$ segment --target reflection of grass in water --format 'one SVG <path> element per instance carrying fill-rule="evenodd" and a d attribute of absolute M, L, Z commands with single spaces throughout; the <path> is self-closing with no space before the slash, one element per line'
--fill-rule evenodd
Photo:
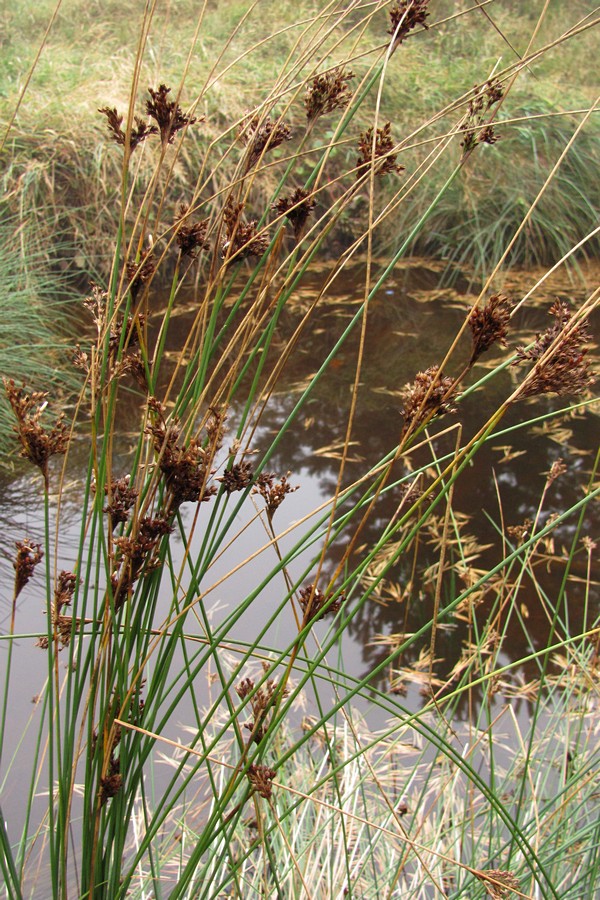
<path fill-rule="evenodd" d="M 384 153 L 391 132 L 381 116 L 364 124 L 362 98 L 395 68 L 406 45 L 387 58 L 384 10 L 329 6 L 335 16 L 311 18 L 288 60 L 265 82 L 251 82 L 253 108 L 239 123 L 230 115 L 193 181 L 179 178 L 181 155 L 205 125 L 197 121 L 209 88 L 192 111 L 181 108 L 194 76 L 187 70 L 181 95 L 152 78 L 151 105 L 135 103 L 127 126 L 104 97 L 98 98 L 116 140 L 112 196 L 119 199 L 119 226 L 103 244 L 113 255 L 112 275 L 93 288 L 85 304 L 91 328 L 75 354 L 82 384 L 73 430 L 90 453 L 80 492 L 81 526 L 67 549 L 76 558 L 68 571 L 61 568 L 66 531 L 59 500 L 67 493 L 66 465 L 61 479 L 47 463 L 44 448 L 63 451 L 63 432 L 44 430 L 43 398 L 8 389 L 25 451 L 43 475 L 44 541 L 19 544 L 0 727 L 0 747 L 11 751 L 15 655 L 30 651 L 18 637 L 20 589 L 43 570 L 46 606 L 37 644 L 47 669 L 35 719 L 21 837 L 0 827 L 1 864 L 10 895 L 22 897 L 32 865 L 48 863 L 48 895 L 65 897 L 73 880 L 79 896 L 121 898 L 133 892 L 182 898 L 355 894 L 423 897 L 458 885 L 472 897 L 519 887 L 544 897 L 564 897 L 570 862 L 561 857 L 559 820 L 580 803 L 576 835 L 583 859 L 574 881 L 585 895 L 597 877 L 595 827 L 586 816 L 595 761 L 579 716 L 570 734 L 563 780 L 551 782 L 552 755 L 537 765 L 539 725 L 550 700 L 564 713 L 576 698 L 586 712 L 591 690 L 576 694 L 571 681 L 557 687 L 550 664 L 559 652 L 594 682 L 597 612 L 590 602 L 592 545 L 580 542 L 587 505 L 599 494 L 591 475 L 581 477 L 581 498 L 552 521 L 544 519 L 545 497 L 517 540 L 500 516 L 498 561 L 478 570 L 473 545 L 459 526 L 453 499 L 473 460 L 521 399 L 549 392 L 578 394 L 589 389 L 586 321 L 598 302 L 594 295 L 572 310 L 558 303 L 547 326 L 531 345 L 480 375 L 477 358 L 504 339 L 512 303 L 485 290 L 462 322 L 471 353 L 449 335 L 441 357 L 412 372 L 396 400 L 402 415 L 394 444 L 347 481 L 371 309 L 396 260 L 374 271 L 371 238 L 390 224 L 377 218 L 381 174 L 392 181 L 400 204 L 406 182 Z M 302 493 L 295 476 L 271 467 L 287 433 L 302 448 L 303 422 L 310 416 L 312 396 L 356 334 L 352 389 L 333 487 L 323 504 L 286 528 L 280 508 Z M 315 256 L 326 256 L 334 227 L 359 196 L 368 198 L 372 228 L 329 266 L 331 281 L 366 241 L 367 266 L 348 315 L 330 322 L 324 348 L 311 341 L 313 315 L 329 289 L 316 290 L 284 345 L 276 338 L 280 318 Z M 538 669 L 538 685 L 530 686 L 532 727 L 513 754 L 498 756 L 505 723 L 496 716 L 500 685 L 509 678 L 501 656 L 507 619 L 521 615 L 519 587 L 526 580 L 535 584 L 549 621 L 548 643 L 526 655 Z M 340 640 L 375 604 L 399 561 L 412 560 L 414 582 L 400 587 L 418 604 L 417 575 L 433 589 L 433 611 L 414 634 L 394 635 L 372 673 L 357 681 L 346 674 L 339 656 Z M 355 19 L 372 15 L 377 42 L 366 35 L 370 73 L 347 107 L 306 123 L 305 95 L 315 90 L 314 72 L 327 68 L 334 50 L 338 65 L 355 66 Z M 256 441 L 289 359 L 308 348 L 313 375 L 259 453 Z M 468 616 L 471 639 L 460 664 L 443 680 L 434 663 L 441 629 L 456 615 Z M 565 522 L 575 523 L 561 555 L 565 582 L 548 598 L 536 570 L 541 546 Z M 521 362 L 513 386 L 480 422 L 461 421 L 462 398 L 498 382 L 509 362 Z M 400 260 L 415 236 L 423 232 L 464 168 L 439 134 L 436 148 L 454 167 L 442 190 L 428 196 L 421 217 L 396 255 Z M 413 667 L 428 700 L 417 713 L 403 708 L 398 677 L 412 649 L 425 638 L 430 648 Z M 196 316 L 180 335 L 179 354 L 166 359 L 180 288 L 188 274 L 196 274 Z M 149 783 L 165 734 L 179 725 L 184 701 L 188 726 L 167 785 Z M 567 601 L 573 560 L 588 552 L 583 623 L 571 631 Z M 485 116 L 499 101 L 499 84 L 484 83 L 456 104 L 454 144 L 465 144 L 464 115 L 486 97 Z M 132 389 L 138 392 L 132 453 L 125 464 L 119 454 L 119 407 Z M 393 719 L 391 733 L 372 737 L 352 711 L 357 702 L 370 700 Z M 173 279 L 158 329 L 149 328 L 155 272 Z M 390 739 L 420 734 L 424 753 L 392 760 Z M 139 108 L 161 132 L 128 151 Z M 307 692 L 315 715 L 304 732 L 294 731 L 294 710 Z M 142 22 L 133 80 L 145 77 L 146 39 L 151 14 Z M 437 564 L 424 571 L 414 547 L 434 536 Z M 327 167 L 335 145 L 354 149 L 342 176 Z M 264 44 L 236 64 L 245 81 L 266 56 Z M 235 603 L 210 615 L 228 581 L 236 586 Z M 403 467 L 419 447 L 430 456 L 414 475 Z M 370 684 L 384 672 L 392 675 L 392 692 L 386 698 Z M 459 701 L 466 696 L 469 713 L 466 736 L 458 732 Z M 211 803 L 196 819 L 193 804 L 200 787 Z M 489 618 L 480 618 L 476 604 L 488 593 L 493 599 Z M 288 142 L 287 117 L 296 119 L 296 143 Z M 291 217 L 288 201 L 294 198 L 307 216 Z M 381 518 L 382 501 L 393 497 L 393 510 Z M 225 80 L 225 59 L 216 59 L 217 73 Z M 489 148 L 476 146 L 468 165 Z M 477 771 L 484 746 L 485 778 Z M 312 735 L 323 741 L 316 759 Z M 33 797 L 45 803 L 40 819 Z"/>

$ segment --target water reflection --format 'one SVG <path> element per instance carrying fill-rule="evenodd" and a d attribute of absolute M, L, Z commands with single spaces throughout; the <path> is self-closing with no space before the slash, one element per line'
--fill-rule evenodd
<path fill-rule="evenodd" d="M 456 483 L 452 505 L 464 539 L 473 550 L 468 567 L 450 544 L 440 579 L 436 567 L 444 509 L 388 574 L 388 591 L 381 589 L 359 610 L 348 625 L 344 656 L 350 672 L 361 676 L 377 668 L 388 656 L 390 635 L 414 634 L 431 620 L 437 602 L 440 622 L 434 646 L 434 674 L 444 681 L 461 658 L 465 646 L 492 613 L 502 592 L 491 591 L 459 616 L 444 617 L 444 609 L 465 587 L 473 569 L 491 569 L 507 553 L 502 532 L 536 517 L 550 466 L 561 456 L 567 469 L 549 488 L 539 519 L 543 523 L 581 498 L 597 444 L 597 417 L 592 413 L 563 417 L 520 430 L 516 427 L 526 417 L 541 416 L 565 405 L 563 401 L 545 398 L 511 409 L 499 428 L 503 433 L 486 445 Z M 396 446 L 401 428 L 399 391 L 416 373 L 441 360 L 461 326 L 472 298 L 456 289 L 439 291 L 437 267 L 425 263 L 401 269 L 369 306 L 364 355 L 352 434 L 352 451 L 344 473 L 344 484 L 352 484 Z M 334 492 L 339 472 L 339 449 L 345 436 L 355 377 L 360 335 L 356 329 L 332 361 L 327 376 L 317 383 L 300 417 L 282 436 L 267 468 L 280 473 L 289 472 L 302 489 L 284 508 L 289 521 L 309 513 Z M 304 386 L 330 352 L 361 299 L 362 267 L 357 267 L 340 277 L 312 318 L 310 328 L 291 357 L 262 416 L 253 445 L 263 450 L 290 415 Z M 506 636 L 502 647 L 510 662 L 546 645 L 552 613 L 549 598 L 556 596 L 564 574 L 564 562 L 579 522 L 574 518 L 560 525 L 536 565 L 536 580 L 524 577 L 511 619 L 499 612 L 493 626 Z M 24 477 L 0 484 L 0 513 L 3 523 L 3 603 L 10 594 L 12 542 L 25 534 L 40 541 L 43 523 L 39 484 Z M 515 374 L 507 371 L 461 402 L 457 416 L 446 422 L 461 424 L 463 443 L 511 391 Z M 419 704 L 418 659 L 432 643 L 429 633 L 377 679 L 384 690 L 408 690 L 413 704 Z M 568 592 L 568 627 L 573 633 L 590 625 L 598 612 L 598 597 L 586 611 L 584 582 L 586 557 L 579 539 Z M 375 545 L 398 509 L 399 490 L 383 493 L 363 529 L 351 564 L 358 564 L 364 549 Z M 319 290 L 321 278 L 317 272 L 281 316 L 272 358 L 284 351 L 298 323 L 304 303 Z M 514 324 L 513 347 L 547 326 L 546 307 L 542 302 L 523 311 Z M 223 583 L 216 600 L 230 604 L 262 576 L 259 563 Z M 127 428 L 139 417 L 140 397 L 132 390 L 123 412 L 120 449 L 124 470 L 132 440 Z M 399 465 L 394 478 L 432 465 L 431 448 L 422 447 Z M 84 443 L 71 454 L 69 478 L 76 485 L 90 449 Z M 176 350 L 189 328 L 189 315 L 174 317 L 170 350 Z M 578 538 L 598 532 L 598 505 L 588 507 Z M 325 562 L 323 578 L 333 573 L 348 543 L 333 544 Z M 235 551 L 248 555 L 265 536 L 249 530 Z M 453 452 L 456 430 L 436 439 L 436 453 Z M 63 507 L 63 535 L 68 538 L 70 516 L 77 521 L 77 500 Z M 21 619 L 20 630 L 40 630 L 39 603 L 27 626 Z M 454 365 L 457 372 L 470 353 L 466 342 L 458 347 Z M 291 642 L 295 630 L 291 617 L 277 641 Z M 232 557 L 215 569 L 215 581 L 225 576 Z M 263 599 L 264 604 L 278 604 L 275 590 Z M 525 679 L 535 676 L 534 663 L 523 671 Z M 234 405 L 230 412 L 230 424 L 241 414 Z M 405 667 L 413 671 L 412 680 L 400 671 Z"/>

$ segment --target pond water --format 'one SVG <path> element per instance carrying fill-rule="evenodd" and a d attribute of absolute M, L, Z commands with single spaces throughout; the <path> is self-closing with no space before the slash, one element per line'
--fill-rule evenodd
<path fill-rule="evenodd" d="M 473 464 L 456 483 L 452 506 L 464 539 L 469 534 L 473 568 L 490 568 L 503 556 L 502 529 L 535 520 L 550 466 L 561 457 L 567 469 L 548 489 L 541 516 L 542 522 L 579 500 L 588 481 L 598 443 L 598 407 L 542 420 L 524 430 L 517 427 L 524 418 L 540 417 L 567 406 L 564 400 L 547 396 L 513 408 L 500 426 L 501 433 L 477 454 Z M 346 467 L 345 483 L 351 483 L 397 445 L 401 425 L 399 391 L 420 371 L 441 361 L 475 298 L 466 279 L 459 279 L 452 288 L 438 288 L 442 266 L 414 259 L 399 268 L 369 307 L 364 361 L 352 435 L 352 455 Z M 334 358 L 327 378 L 320 380 L 300 421 L 285 433 L 267 467 L 299 486 L 277 513 L 276 526 L 280 530 L 311 515 L 334 491 L 355 377 L 358 335 L 352 336 Z M 370 672 L 387 656 L 390 635 L 414 633 L 433 616 L 437 578 L 435 567 L 441 523 L 440 519 L 390 575 L 388 588 L 351 620 L 335 663 L 359 678 Z M 10 731 L 5 763 L 14 755 L 10 781 L 4 788 L 4 810 L 21 819 L 19 776 L 30 772 L 30 750 L 19 736 L 38 713 L 31 701 L 40 691 L 48 672 L 45 654 L 35 646 L 35 634 L 46 633 L 40 587 L 34 580 L 19 597 L 11 679 Z M 258 451 L 289 416 L 302 388 L 337 340 L 341 324 L 353 315 L 361 298 L 362 266 L 356 266 L 337 279 L 282 376 L 255 436 Z M 538 585 L 550 596 L 558 592 L 564 573 L 563 560 L 578 523 L 575 518 L 557 528 L 537 564 L 537 585 L 525 578 L 520 586 L 517 614 L 507 624 L 502 661 L 518 660 L 547 643 L 550 619 Z M 2 633 L 9 631 L 15 539 L 43 540 L 43 516 L 40 480 L 21 468 L 0 476 Z M 268 541 L 253 507 L 241 515 L 234 553 L 228 551 L 213 565 L 205 596 L 215 622 L 263 579 L 264 555 L 256 551 Z M 510 342 L 512 350 L 549 326 L 547 310 L 557 296 L 579 302 L 587 293 L 578 281 L 564 273 L 548 282 L 515 318 Z M 380 672 L 376 685 L 385 692 L 402 697 L 403 708 L 416 709 L 423 703 L 420 654 L 431 647 L 429 634 L 390 669 Z M 472 435 L 514 386 L 515 373 L 509 369 L 483 390 L 470 394 L 447 425 L 460 421 L 466 436 Z M 465 614 L 444 622 L 436 637 L 434 674 L 443 681 L 460 658 L 474 621 Z M 70 473 L 73 490 L 66 493 L 58 568 L 72 568 L 78 532 L 78 452 L 73 452 Z M 317 270 L 286 310 L 278 326 L 276 349 L 283 351 L 303 311 L 323 279 Z M 582 551 L 575 556 L 568 590 L 570 627 L 576 632 L 584 625 L 586 556 Z M 398 494 L 383 495 L 360 537 L 356 555 L 374 544 L 398 507 Z M 238 623 L 238 636 L 255 635 L 280 601 L 273 583 Z M 466 574 L 449 555 L 439 594 L 441 610 L 464 586 Z M 262 644 L 283 647 L 293 640 L 295 629 L 292 617 L 279 616 L 263 635 Z M 189 328 L 192 294 L 178 304 L 170 339 L 174 348 Z M 503 291 L 517 299 L 538 280 L 539 272 L 524 272 L 506 279 Z M 600 512 L 597 504 L 588 507 L 580 536 L 597 537 Z M 415 468 L 429 464 L 432 451 L 422 446 L 404 463 Z M 308 551 L 293 562 L 291 577 L 298 577 L 311 562 Z M 327 555 L 326 570 L 333 571 L 346 545 L 342 542 Z M 455 430 L 435 442 L 438 453 L 455 445 Z M 587 615 L 595 620 L 600 612 L 600 597 L 588 597 Z M 122 420 L 123 459 L 129 445 L 128 414 Z M 526 666 L 514 674 L 516 684 L 534 675 Z M 506 350 L 482 358 L 483 366 L 494 365 Z M 474 615 L 484 624 L 488 610 L 485 600 Z M 293 531 L 280 541 L 283 551 L 294 544 Z M 6 663 L 7 641 L 0 642 L 0 664 Z M 80 465 L 86 465 L 87 447 L 81 447 Z M 186 723 L 186 709 L 181 709 L 177 721 Z M 269 567 L 273 565 L 273 549 L 267 549 Z M 199 686 L 199 693 L 208 699 L 208 687 Z M 236 407 L 230 409 L 230 423 L 235 423 Z M 592 282 L 597 273 L 590 269 L 586 276 Z M 590 323 L 598 335 L 598 317 Z M 176 541 L 173 554 L 183 553 Z M 132 393 L 132 411 L 139 401 Z M 463 358 L 470 352 L 465 339 Z M 374 713 L 373 728 L 381 723 Z"/>

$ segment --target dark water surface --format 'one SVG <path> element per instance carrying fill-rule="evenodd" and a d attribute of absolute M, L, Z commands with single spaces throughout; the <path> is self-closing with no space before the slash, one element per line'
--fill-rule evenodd
<path fill-rule="evenodd" d="M 520 422 L 567 406 L 560 398 L 544 397 L 514 406 L 498 430 L 515 429 L 488 442 L 456 484 L 452 506 L 464 540 L 470 534 L 471 569 L 490 569 L 506 554 L 501 531 L 536 518 L 550 465 L 561 457 L 567 469 L 548 489 L 539 518 L 543 523 L 579 500 L 588 482 L 598 444 L 598 405 L 518 430 Z M 397 271 L 369 307 L 364 360 L 352 434 L 352 454 L 343 479 L 350 484 L 397 445 L 402 424 L 399 392 L 418 372 L 442 360 L 474 300 L 464 279 L 451 289 L 439 289 L 439 266 L 416 260 Z M 352 336 L 332 361 L 328 376 L 318 383 L 301 418 L 285 433 L 267 467 L 300 486 L 277 512 L 276 526 L 280 530 L 318 509 L 335 488 L 356 370 L 358 334 Z M 435 602 L 437 546 L 441 523 L 420 538 L 417 546 L 391 572 L 389 590 L 380 592 L 353 619 L 334 663 L 360 678 L 374 669 L 389 653 L 380 636 L 412 634 L 431 619 Z M 35 578 L 19 598 L 12 668 L 9 749 L 16 754 L 9 783 L 4 786 L 4 807 L 17 809 L 22 802 L 18 775 L 30 773 L 30 741 L 34 739 L 37 708 L 31 701 L 41 690 L 47 674 L 46 654 L 34 645 L 36 633 L 45 633 L 43 586 Z M 362 298 L 363 269 L 359 265 L 337 280 L 282 376 L 255 437 L 256 449 L 266 445 L 290 414 L 302 388 L 335 344 L 343 323 L 351 318 Z M 1 627 L 4 634 L 9 630 L 15 539 L 43 540 L 43 512 L 39 479 L 19 467 L 16 473 L 0 476 L 1 562 Z M 268 541 L 253 507 L 239 517 L 240 535 L 211 569 L 205 600 L 216 621 L 261 582 L 274 563 L 272 548 L 232 573 L 240 563 Z M 521 614 L 510 617 L 502 650 L 502 661 L 518 660 L 547 643 L 550 616 L 542 594 L 531 579 L 523 578 L 516 606 Z M 484 357 L 474 376 L 551 324 L 546 311 L 557 296 L 579 303 L 587 293 L 563 273 L 516 316 L 509 348 Z M 460 403 L 458 413 L 443 420 L 448 426 L 462 424 L 464 442 L 515 387 L 515 370 L 508 370 Z M 536 564 L 537 581 L 549 598 L 558 594 L 565 570 L 563 562 L 578 523 L 575 516 L 558 527 Z M 401 703 L 414 709 L 421 705 L 419 655 L 431 645 L 429 636 L 413 645 L 394 670 L 381 672 L 377 685 L 384 691 L 407 692 Z M 466 613 L 445 623 L 436 636 L 434 673 L 442 681 L 459 659 L 474 622 Z M 70 476 L 73 484 L 61 513 L 63 524 L 56 568 L 72 568 L 79 530 L 77 451 Z M 586 558 L 580 539 L 568 588 L 568 624 L 573 634 L 584 628 Z M 239 623 L 238 638 L 253 639 L 285 593 L 283 577 L 279 585 L 272 582 Z M 322 278 L 317 272 L 285 311 L 278 328 L 275 352 L 282 352 Z M 393 491 L 381 497 L 361 536 L 355 557 L 375 543 L 398 508 L 399 495 Z M 451 548 L 441 583 L 440 609 L 464 589 L 469 574 Z M 296 630 L 289 610 L 272 624 L 261 643 L 282 648 L 292 641 Z M 518 300 L 540 274 L 525 271 L 503 285 L 506 293 Z M 587 508 L 580 535 L 598 539 L 600 514 L 597 503 Z M 173 347 L 188 331 L 191 314 L 183 311 L 173 319 Z M 318 547 L 296 559 L 290 568 L 292 577 L 301 577 Z M 431 450 L 424 447 L 411 454 L 408 463 L 415 468 L 431 463 Z M 587 628 L 596 620 L 600 606 L 597 590 L 587 598 Z M 456 441 L 455 429 L 435 442 L 437 452 L 451 451 Z M 324 570 L 332 572 L 346 545 L 343 541 L 329 553 Z M 490 605 L 485 598 L 473 615 L 483 628 Z M 130 444 L 127 415 L 122 422 L 123 454 Z M 468 359 L 469 347 L 466 339 L 454 364 Z M 19 739 L 30 718 L 34 727 L 22 746 Z M 0 665 L 5 666 L 7 641 L 0 643 Z M 293 533 L 281 540 L 283 550 L 295 543 Z M 527 680 L 535 671 L 524 667 L 516 677 Z M 87 447 L 81 447 L 81 466 L 87 461 Z M 206 686 L 199 686 L 199 693 L 207 701 Z M 179 721 L 185 724 L 187 712 L 182 708 Z M 315 629 L 322 635 L 327 627 L 324 622 Z M 235 423 L 236 409 L 230 410 L 230 423 Z M 175 558 L 183 548 L 174 541 Z M 132 411 L 139 401 L 132 395 Z"/>

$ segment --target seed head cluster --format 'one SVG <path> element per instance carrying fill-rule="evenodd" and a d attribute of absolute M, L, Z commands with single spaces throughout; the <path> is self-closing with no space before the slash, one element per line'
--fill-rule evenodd
<path fill-rule="evenodd" d="M 352 92 L 349 84 L 355 75 L 349 70 L 341 68 L 337 68 L 315 77 L 306 89 L 305 104 L 308 123 L 312 123 L 322 116 L 339 109 L 345 109 L 349 104 L 352 96 Z"/>
<path fill-rule="evenodd" d="M 426 19 L 429 15 L 428 7 L 429 5 L 429 0 L 399 0 L 399 2 L 394 3 L 390 10 L 390 26 L 387 32 L 393 36 L 393 51 L 400 45 L 410 32 L 420 25 L 427 29 Z"/>
<path fill-rule="evenodd" d="M 405 167 L 396 164 L 397 154 L 393 152 L 394 142 L 391 136 L 391 125 L 389 121 L 382 129 L 377 128 L 374 141 L 374 128 L 370 128 L 365 132 L 361 133 L 358 146 L 359 156 L 357 162 L 357 180 L 368 173 L 373 163 L 376 175 L 380 176 L 391 173 L 401 173 Z"/>
<path fill-rule="evenodd" d="M 296 241 L 299 241 L 303 234 L 309 217 L 316 204 L 314 197 L 307 191 L 301 188 L 297 188 L 290 196 L 281 198 L 274 204 L 273 208 L 280 215 L 284 215 L 292 225 Z"/>
<path fill-rule="evenodd" d="M 265 153 L 273 150 L 285 142 L 291 140 L 292 132 L 290 126 L 280 119 L 273 119 L 268 116 L 256 114 L 248 117 L 242 124 L 239 134 L 240 141 L 247 147 L 245 168 L 247 172 L 259 162 Z"/>
<path fill-rule="evenodd" d="M 257 493 L 261 495 L 265 501 L 267 514 L 269 521 L 272 521 L 274 514 L 282 503 L 287 495 L 294 492 L 299 489 L 299 485 L 292 487 L 288 479 L 290 473 L 281 477 L 277 483 L 276 479 L 276 475 L 272 473 L 261 473 L 258 477 L 253 493 Z"/>
<path fill-rule="evenodd" d="M 473 365 L 480 356 L 496 343 L 506 346 L 506 339 L 513 305 L 504 295 L 496 294 L 489 298 L 482 308 L 474 308 L 469 315 L 468 322 L 472 336 L 472 354 L 469 365 Z"/>
<path fill-rule="evenodd" d="M 311 584 L 299 590 L 299 602 L 304 614 L 304 623 L 316 621 L 328 615 L 334 615 L 339 612 L 346 599 L 345 594 L 338 594 L 334 601 L 334 593 L 330 593 L 326 594 L 313 584 Z"/>
<path fill-rule="evenodd" d="M 229 258 L 235 256 L 237 260 L 245 259 L 251 257 L 260 257 L 266 252 L 269 242 L 267 236 L 258 234 L 256 220 L 245 223 L 242 216 L 244 204 L 235 202 L 230 197 L 224 211 L 224 221 L 226 238 L 222 246 L 222 252 L 223 258 Z"/>
<path fill-rule="evenodd" d="M 455 394 L 455 385 L 453 379 L 448 376 L 444 376 L 438 366 L 432 366 L 425 371 L 417 374 L 413 383 L 406 386 L 402 392 L 403 400 L 402 415 L 404 419 L 404 433 L 421 426 L 432 418 L 448 412 L 454 412 L 453 398 Z"/>
<path fill-rule="evenodd" d="M 513 365 L 534 363 L 522 385 L 518 396 L 522 398 L 549 393 L 554 393 L 560 396 L 579 395 L 589 388 L 595 382 L 595 376 L 586 357 L 588 351 L 585 345 L 591 339 L 587 322 L 573 323 L 571 310 L 565 302 L 557 300 L 550 309 L 550 313 L 555 319 L 555 323 L 538 336 L 530 348 L 519 347 L 517 351 L 517 359 Z"/>
<path fill-rule="evenodd" d="M 43 557 L 43 552 L 39 543 L 35 543 L 26 538 L 24 540 L 15 542 L 17 553 L 12 565 L 15 570 L 14 597 L 15 600 L 32 577 L 35 569 Z"/>
<path fill-rule="evenodd" d="M 42 474 L 46 490 L 49 486 L 49 461 L 52 456 L 65 453 L 69 443 L 69 429 L 64 419 L 62 412 L 50 428 L 44 428 L 40 422 L 48 404 L 48 391 L 34 391 L 27 393 L 24 387 L 18 388 L 13 379 L 4 378 L 3 381 L 7 397 L 16 419 L 13 431 L 17 434 L 21 447 L 21 455 L 39 468 Z"/>

